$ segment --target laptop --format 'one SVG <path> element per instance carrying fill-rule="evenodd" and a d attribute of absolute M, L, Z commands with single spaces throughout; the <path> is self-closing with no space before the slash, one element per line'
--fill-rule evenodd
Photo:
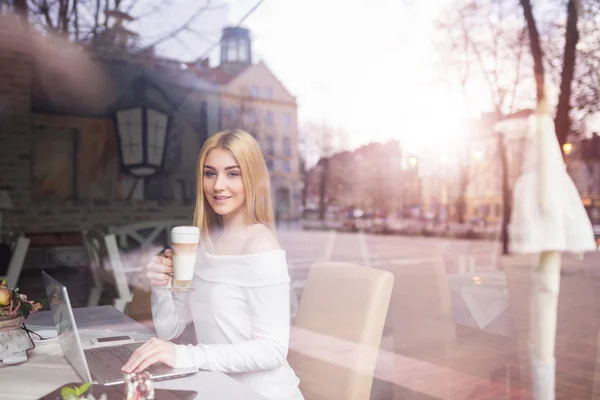
<path fill-rule="evenodd" d="M 42 272 L 42 279 L 45 287 L 60 345 L 67 360 L 84 381 L 107 386 L 124 383 L 124 373 L 120 370 L 137 347 L 141 346 L 143 342 L 132 343 L 102 347 L 94 347 L 84 350 L 77 330 L 76 323 L 66 287 L 51 277 L 46 272 Z M 171 379 L 190 375 L 198 372 L 198 368 L 173 368 L 158 362 L 147 369 L 153 380 Z"/>

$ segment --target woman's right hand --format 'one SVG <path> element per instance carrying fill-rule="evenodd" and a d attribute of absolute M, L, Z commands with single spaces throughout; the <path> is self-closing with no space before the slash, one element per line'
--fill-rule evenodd
<path fill-rule="evenodd" d="M 151 287 L 163 287 L 167 285 L 173 274 L 173 251 L 170 249 L 166 249 L 162 255 L 153 256 L 147 267 L 147 277 L 150 281 Z"/>

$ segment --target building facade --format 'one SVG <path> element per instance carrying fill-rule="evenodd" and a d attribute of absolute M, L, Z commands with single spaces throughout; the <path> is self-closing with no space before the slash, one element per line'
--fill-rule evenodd
<path fill-rule="evenodd" d="M 600 225 L 600 136 L 594 132 L 590 138 L 577 138 L 573 141 L 571 150 L 567 156 L 567 169 L 582 199 L 582 202 L 591 220 L 594 225 Z"/>
<path fill-rule="evenodd" d="M 302 185 L 298 147 L 297 101 L 274 75 L 264 62 L 252 63 L 252 44 L 249 30 L 241 28 L 225 28 L 221 41 L 221 56 L 219 65 L 212 69 L 205 60 L 194 66 L 199 77 L 220 85 L 220 120 L 222 129 L 240 128 L 252 134 L 257 140 L 262 148 L 271 177 L 271 184 L 276 220 L 291 220 L 300 218 Z"/>
<path fill-rule="evenodd" d="M 360 147 L 352 151 L 345 151 L 334 154 L 326 159 L 322 158 L 314 167 L 309 170 L 307 177 L 307 202 L 310 208 L 319 207 L 321 190 L 323 190 L 325 207 L 333 207 L 339 209 L 360 209 L 367 212 L 382 211 L 386 213 L 394 213 L 420 205 L 419 163 L 417 158 L 404 150 L 397 141 L 391 141 L 387 143 L 371 143 Z"/>
<path fill-rule="evenodd" d="M 422 214 L 430 216 L 435 216 L 442 220 L 449 218 L 454 218 L 455 212 L 455 203 L 457 196 L 459 166 L 457 158 L 445 148 L 441 148 L 438 146 L 431 146 L 423 151 L 420 157 L 419 179 L 420 183 L 421 203 L 420 203 Z"/>
<path fill-rule="evenodd" d="M 503 157 L 506 157 L 507 183 L 509 189 L 513 187 L 520 172 L 523 160 L 523 140 L 506 138 L 493 130 L 498 118 L 493 114 L 485 114 L 479 119 L 463 121 L 459 138 L 454 142 L 447 145 L 435 144 L 423 152 L 420 169 L 423 204 L 423 212 L 443 220 L 459 221 L 461 212 L 463 221 L 483 222 L 493 224 L 500 222 L 503 216 Z"/>
<path fill-rule="evenodd" d="M 468 145 L 461 148 L 460 163 L 459 181 L 464 179 L 463 183 L 459 185 L 458 190 L 466 189 L 465 194 L 466 206 L 465 221 L 482 221 L 493 224 L 498 223 L 502 217 L 502 168 L 500 158 L 500 149 L 498 145 L 499 134 L 494 132 L 494 121 L 483 117 L 475 121 L 470 121 L 466 128 L 469 141 Z"/>

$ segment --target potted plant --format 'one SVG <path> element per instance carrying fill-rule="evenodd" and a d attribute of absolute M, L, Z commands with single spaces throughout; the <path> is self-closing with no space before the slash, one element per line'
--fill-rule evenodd
<path fill-rule="evenodd" d="M 38 301 L 28 300 L 27 296 L 19 293 L 19 288 L 8 288 L 5 279 L 0 284 L 0 332 L 8 331 L 20 328 L 26 318 L 32 313 L 39 311 L 43 306 L 43 301 Z"/>

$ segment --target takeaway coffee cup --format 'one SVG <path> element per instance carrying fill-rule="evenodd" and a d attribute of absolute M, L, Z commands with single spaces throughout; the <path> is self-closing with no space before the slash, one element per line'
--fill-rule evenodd
<path fill-rule="evenodd" d="M 192 280 L 194 273 L 198 248 L 200 237 L 200 231 L 198 227 L 192 226 L 177 226 L 171 229 L 171 240 L 173 252 L 173 267 L 172 290 L 179 292 L 191 291 L 192 285 Z"/>

